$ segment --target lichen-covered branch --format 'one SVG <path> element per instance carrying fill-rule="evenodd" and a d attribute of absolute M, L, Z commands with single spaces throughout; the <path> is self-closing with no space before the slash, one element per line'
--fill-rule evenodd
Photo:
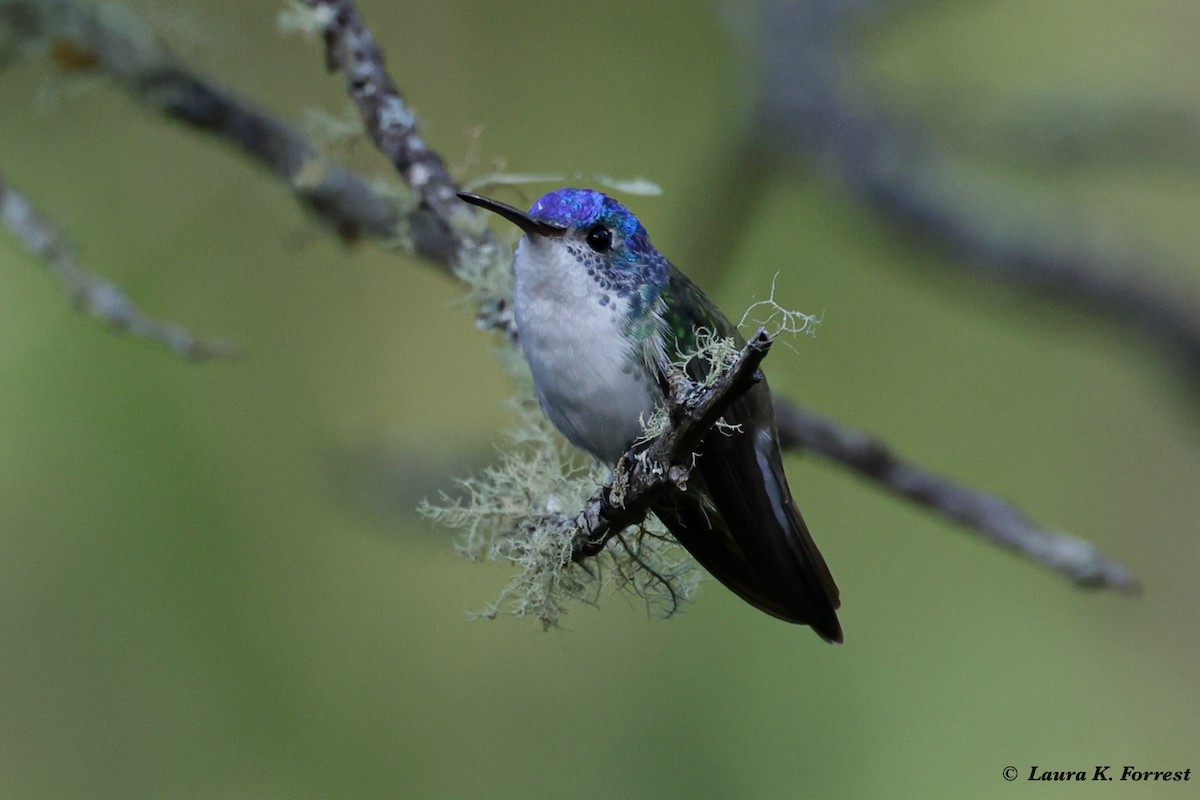
<path fill-rule="evenodd" d="M 313 10 L 322 29 L 326 48 L 327 68 L 344 73 L 348 94 L 355 104 L 375 145 L 393 164 L 405 183 L 419 194 L 421 211 L 428 215 L 428 224 L 447 239 L 446 260 L 458 265 L 457 253 L 463 238 L 486 239 L 486 229 L 475 229 L 474 236 L 458 229 L 460 221 L 476 217 L 457 196 L 459 188 L 439 155 L 428 147 L 418 131 L 415 115 L 404 100 L 387 71 L 383 54 L 353 3 L 342 0 L 303 0 Z"/>
<path fill-rule="evenodd" d="M 760 329 L 723 373 L 709 386 L 694 383 L 681 373 L 674 374 L 667 409 L 671 424 L 667 430 L 644 445 L 635 449 L 618 463 L 612 481 L 594 495 L 576 519 L 578 531 L 571 558 L 576 561 L 593 556 L 601 550 L 613 536 L 643 520 L 653 499 L 662 491 L 672 489 L 685 490 L 694 454 L 703 438 L 717 423 L 728 407 L 761 379 L 759 366 L 770 350 L 772 339 L 765 329 Z"/>
<path fill-rule="evenodd" d="M 119 329 L 138 337 L 158 342 L 179 354 L 196 359 L 231 356 L 237 353 L 235 347 L 228 342 L 199 339 L 182 326 L 152 319 L 134 305 L 119 287 L 88 272 L 76 263 L 70 244 L 27 200 L 0 176 L 0 225 L 16 236 L 32 254 L 44 262 L 62 283 L 76 308 L 99 318 Z"/>
<path fill-rule="evenodd" d="M 664 416 L 671 424 L 636 444 L 605 480 L 600 466 L 581 471 L 563 459 L 562 443 L 536 408 L 518 406 L 524 419 L 496 464 L 477 477 L 461 480 L 459 497 L 442 496 L 440 504 L 422 502 L 420 512 L 441 525 L 462 531 L 460 550 L 469 557 L 506 561 L 518 570 L 486 615 L 495 616 L 502 608 L 517 616 L 534 616 L 548 626 L 556 625 L 567 610 L 567 601 L 594 602 L 606 585 L 625 587 L 669 616 L 693 593 L 699 574 L 689 556 L 648 512 L 654 499 L 664 492 L 685 491 L 700 440 L 719 423 L 724 412 L 762 377 L 758 367 L 771 346 L 771 336 L 762 331 L 740 349 L 730 340 L 695 356 L 710 359 L 711 369 L 702 383 L 691 382 L 681 371 L 672 374 Z"/>
<path fill-rule="evenodd" d="M 387 71 L 384 56 L 351 0 L 302 0 L 314 13 L 326 46 L 326 66 L 332 71 L 341 71 L 346 77 L 348 94 L 354 102 L 375 145 L 391 161 L 406 184 L 419 194 L 419 203 L 409 216 L 409 223 L 425 241 L 445 243 L 431 254 L 436 262 L 450 266 L 454 273 L 472 285 L 479 326 L 498 330 L 515 340 L 516 332 L 508 297 L 510 291 L 509 270 L 494 268 L 504 252 L 476 211 L 458 198 L 459 187 L 439 155 L 427 146 L 418 129 L 416 119 Z"/>

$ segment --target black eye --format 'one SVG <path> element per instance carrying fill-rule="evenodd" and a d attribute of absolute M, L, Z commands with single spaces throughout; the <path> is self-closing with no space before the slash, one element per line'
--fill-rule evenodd
<path fill-rule="evenodd" d="M 601 225 L 596 225 L 587 231 L 585 239 L 588 246 L 593 250 L 599 253 L 607 252 L 612 249 L 613 241 L 613 235 L 611 230 Z"/>

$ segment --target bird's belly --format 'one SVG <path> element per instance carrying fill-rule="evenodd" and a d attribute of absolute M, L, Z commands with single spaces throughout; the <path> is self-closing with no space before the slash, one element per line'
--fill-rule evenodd
<path fill-rule="evenodd" d="M 614 324 L 565 324 L 553 326 L 556 331 L 532 325 L 522 329 L 522 347 L 529 363 L 542 407 L 555 426 L 575 445 L 590 452 L 607 463 L 614 464 L 642 432 L 642 419 L 652 413 L 659 394 L 653 379 L 641 358 L 632 353 L 630 344 Z"/>

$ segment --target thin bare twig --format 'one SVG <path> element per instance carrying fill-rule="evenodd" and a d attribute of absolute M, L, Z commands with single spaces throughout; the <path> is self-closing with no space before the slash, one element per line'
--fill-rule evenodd
<path fill-rule="evenodd" d="M 233 356 L 237 349 L 228 342 L 198 339 L 182 326 L 152 319 L 133 304 L 119 287 L 88 272 L 76 263 L 69 242 L 18 192 L 0 176 L 0 225 L 12 232 L 33 255 L 45 262 L 62 283 L 76 308 L 99 318 L 119 329 L 138 337 L 158 342 L 179 354 L 196 359 Z"/>

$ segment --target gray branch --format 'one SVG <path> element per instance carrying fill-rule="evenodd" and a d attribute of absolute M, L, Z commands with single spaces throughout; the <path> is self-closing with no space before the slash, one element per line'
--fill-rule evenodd
<path fill-rule="evenodd" d="M 1079 538 L 1038 526 L 1015 506 L 995 495 L 969 489 L 900 458 L 883 442 L 785 400 L 777 399 L 775 405 L 776 419 L 782 446 L 815 453 L 844 466 L 894 493 L 974 532 L 988 541 L 1013 550 L 1062 573 L 1080 586 L 1116 589 L 1124 593 L 1136 593 L 1139 588 L 1137 580 L 1125 566 L 1099 552 L 1093 545 Z"/>
<path fill-rule="evenodd" d="M 428 147 L 418 131 L 416 119 L 386 69 L 384 56 L 352 1 L 342 0 L 303 0 L 323 27 L 327 69 L 345 74 L 348 93 L 358 109 L 367 130 L 379 151 L 389 158 L 406 184 L 418 193 L 421 202 L 409 215 L 409 223 L 421 240 L 431 244 L 418 250 L 465 280 L 492 267 L 503 250 L 475 209 L 458 198 L 459 187 L 439 155 Z M 480 327 L 498 330 L 515 341 L 517 333 L 506 294 L 481 294 L 481 281 L 475 283 L 478 306 L 477 321 Z"/>
<path fill-rule="evenodd" d="M 386 69 L 384 56 L 353 3 L 340 0 L 304 0 L 323 25 L 327 69 L 344 73 L 348 94 L 358 109 L 368 132 L 379 151 L 389 158 L 406 184 L 418 193 L 421 202 L 414 215 L 417 225 L 427 231 L 428 239 L 442 242 L 441 249 L 430 253 L 439 263 L 448 263 L 458 270 L 466 259 L 464 251 L 492 245 L 492 240 L 485 227 L 469 232 L 462 229 L 461 220 L 477 220 L 477 215 L 457 197 L 459 188 L 439 155 L 428 147 L 418 131 L 416 117 L 403 98 Z"/>
<path fill-rule="evenodd" d="M 70 243 L 18 192 L 0 176 L 0 225 L 15 235 L 34 256 L 45 262 L 51 271 L 62 283 L 75 307 L 137 337 L 158 342 L 181 355 L 200 360 L 215 357 L 228 357 L 237 353 L 235 347 L 227 342 L 198 339 L 182 326 L 152 319 L 142 312 L 119 287 L 88 272 L 76 263 Z"/>
<path fill-rule="evenodd" d="M 367 182 L 337 164 L 327 162 L 308 138 L 285 122 L 257 108 L 181 63 L 138 18 L 130 13 L 119 14 L 69 0 L 0 0 L 0 32 L 19 39 L 26 45 L 37 43 L 49 51 L 58 67 L 71 72 L 101 71 L 145 107 L 228 142 L 290 187 L 299 202 L 345 240 L 352 241 L 363 235 L 387 239 L 398 238 L 401 217 L 394 202 L 375 191 Z M 431 257 L 444 250 L 445 242 L 430 242 L 416 236 L 416 248 Z"/>

